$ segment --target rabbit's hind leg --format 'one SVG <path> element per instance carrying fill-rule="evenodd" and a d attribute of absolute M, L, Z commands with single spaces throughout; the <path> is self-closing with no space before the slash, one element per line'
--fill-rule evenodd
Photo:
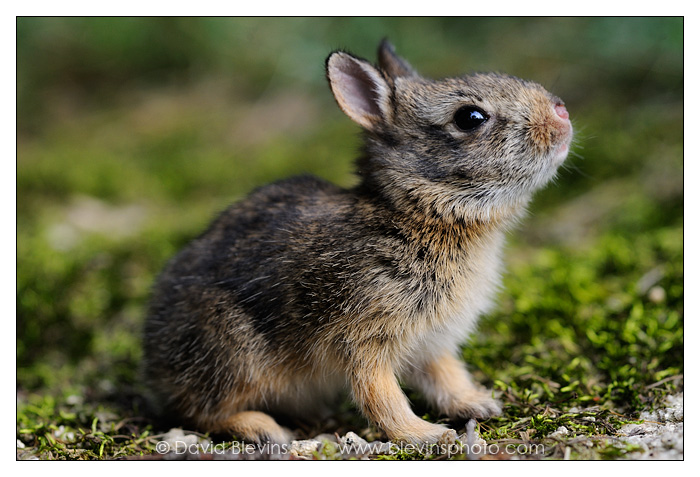
<path fill-rule="evenodd" d="M 215 433 L 225 433 L 233 435 L 236 438 L 251 443 L 259 445 L 272 444 L 285 445 L 290 443 L 293 437 L 290 431 L 282 427 L 269 415 L 258 411 L 243 411 L 224 418 L 213 426 L 212 431 Z"/>

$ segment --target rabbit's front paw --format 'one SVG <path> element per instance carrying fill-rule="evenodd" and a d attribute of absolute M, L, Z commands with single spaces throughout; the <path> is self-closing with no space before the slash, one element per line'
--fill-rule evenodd
<path fill-rule="evenodd" d="M 429 423 L 421 420 L 410 428 L 404 429 L 397 433 L 394 433 L 391 440 L 397 443 L 406 444 L 416 447 L 425 452 L 429 451 L 429 447 L 435 444 L 449 446 L 455 444 L 457 436 L 455 431 L 442 425 Z"/>
<path fill-rule="evenodd" d="M 502 410 L 502 404 L 497 400 L 491 397 L 490 391 L 474 390 L 468 393 L 463 395 L 447 409 L 443 409 L 447 415 L 453 418 L 466 418 L 487 419 L 501 414 Z"/>

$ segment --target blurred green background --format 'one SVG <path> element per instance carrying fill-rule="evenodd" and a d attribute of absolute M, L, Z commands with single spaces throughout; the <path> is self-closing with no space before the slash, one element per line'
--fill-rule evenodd
<path fill-rule="evenodd" d="M 682 370 L 682 328 L 683 22 L 678 18 L 154 18 L 19 18 L 17 22 L 17 228 L 17 385 L 19 394 L 104 395 L 133 385 L 140 353 L 139 335 L 150 284 L 166 260 L 203 229 L 216 213 L 257 185 L 307 171 L 345 186 L 354 184 L 353 161 L 359 146 L 357 127 L 338 110 L 324 79 L 324 60 L 331 50 L 341 48 L 374 60 L 376 46 L 384 36 L 422 73 L 436 78 L 475 71 L 500 71 L 539 82 L 565 100 L 577 133 L 574 151 L 556 182 L 537 196 L 530 216 L 510 239 L 506 285 L 516 298 L 505 295 L 495 316 L 508 317 L 521 307 L 525 317 L 543 290 L 525 290 L 519 285 L 558 285 L 547 310 L 533 309 L 534 314 L 561 310 L 559 329 L 521 328 L 538 316 L 498 333 L 514 333 L 509 348 L 537 334 L 567 335 L 568 319 L 580 319 L 573 343 L 606 341 L 585 329 L 588 318 L 608 322 L 611 308 L 622 322 L 635 314 L 661 322 L 643 360 L 661 354 L 659 369 Z M 671 350 L 653 347 L 671 339 L 659 331 L 669 316 L 675 317 Z M 601 301 L 601 313 L 579 305 L 587 299 Z M 640 341 L 634 329 L 628 343 Z M 608 331 L 610 343 L 617 343 L 614 332 Z M 644 314 L 648 303 L 658 312 Z M 645 337 L 652 332 L 642 320 Z"/>

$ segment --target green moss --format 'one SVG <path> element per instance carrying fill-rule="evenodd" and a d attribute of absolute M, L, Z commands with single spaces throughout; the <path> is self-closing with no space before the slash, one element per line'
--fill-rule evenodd
<path fill-rule="evenodd" d="M 56 399 L 51 396 L 27 395 L 19 400 L 17 418 L 17 438 L 25 444 L 25 449 L 17 456 L 24 459 L 29 458 L 72 460 L 112 459 L 122 457 L 149 454 L 154 452 L 158 437 L 152 433 L 151 425 L 143 425 L 142 419 L 125 417 L 123 410 L 100 405 L 96 406 L 83 403 L 77 395 L 73 394 Z"/>

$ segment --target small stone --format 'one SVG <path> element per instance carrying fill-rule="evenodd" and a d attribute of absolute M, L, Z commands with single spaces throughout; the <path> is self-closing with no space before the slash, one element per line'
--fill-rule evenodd
<path fill-rule="evenodd" d="M 462 446 L 456 442 L 458 439 L 456 431 L 452 429 L 447 429 L 442 435 L 438 441 L 437 446 L 434 450 L 436 453 L 441 454 L 453 455 L 462 452 Z"/>
<path fill-rule="evenodd" d="M 167 441 L 178 437 L 182 437 L 185 435 L 183 430 L 179 428 L 172 428 L 164 435 L 163 436 L 163 440 Z"/>
<path fill-rule="evenodd" d="M 340 438 L 340 444 L 339 442 L 340 451 L 343 455 L 359 457 L 363 459 L 367 457 L 371 452 L 368 442 L 353 432 L 349 432 Z"/>
<path fill-rule="evenodd" d="M 81 395 L 72 394 L 66 398 L 66 403 L 69 405 L 79 405 L 83 403 L 83 399 Z"/>
<path fill-rule="evenodd" d="M 359 447 L 361 446 L 365 446 L 369 443 L 354 432 L 349 432 L 343 436 L 340 440 L 340 444 L 344 446 L 355 446 Z"/>
<path fill-rule="evenodd" d="M 164 435 L 162 439 L 163 442 L 167 443 L 167 447 L 162 448 L 170 452 L 174 452 L 181 455 L 192 453 L 199 451 L 198 447 L 199 443 L 199 437 L 194 434 L 187 434 L 181 429 L 177 428 L 173 428 Z"/>
<path fill-rule="evenodd" d="M 21 449 L 25 448 L 25 446 L 24 444 L 21 440 L 17 439 L 17 449 Z"/>
<path fill-rule="evenodd" d="M 652 303 L 658 304 L 664 302 L 666 297 L 666 293 L 664 289 L 660 286 L 654 286 L 649 290 L 648 294 L 648 298 Z"/>
<path fill-rule="evenodd" d="M 442 446 L 451 446 L 456 444 L 457 437 L 457 433 L 453 429 L 449 429 L 444 432 L 438 441 L 438 444 Z"/>
<path fill-rule="evenodd" d="M 569 434 L 569 430 L 564 426 L 559 426 L 555 431 L 548 435 L 549 438 L 559 438 L 567 436 Z"/>
<path fill-rule="evenodd" d="M 309 459 L 313 458 L 315 453 L 317 453 L 323 444 L 322 442 L 314 439 L 307 440 L 300 440 L 292 442 L 290 448 L 290 454 L 297 457 L 304 459 Z"/>

